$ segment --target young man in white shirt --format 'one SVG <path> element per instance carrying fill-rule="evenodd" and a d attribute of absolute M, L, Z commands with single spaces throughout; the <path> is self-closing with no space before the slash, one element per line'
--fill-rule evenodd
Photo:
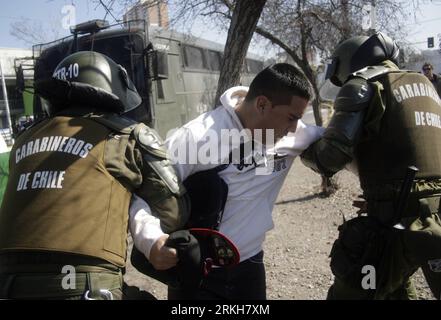
<path fill-rule="evenodd" d="M 228 193 L 219 230 L 235 244 L 240 254 L 240 264 L 230 268 L 214 268 L 203 280 L 198 290 L 190 292 L 177 288 L 169 288 L 169 299 L 266 299 L 266 286 L 262 247 L 266 232 L 273 228 L 272 211 L 275 201 L 295 157 L 321 136 L 322 128 L 304 124 L 301 119 L 313 94 L 311 86 L 305 76 L 294 66 L 284 63 L 279 63 L 266 68 L 257 75 L 249 87 L 233 87 L 226 91 L 221 98 L 221 106 L 196 118 L 182 127 L 167 139 L 166 143 L 179 178 L 183 181 L 193 174 L 226 165 L 218 174 L 228 186 Z M 176 265 L 178 259 L 175 250 L 164 246 L 168 236 L 161 231 L 158 220 L 150 215 L 149 209 L 141 199 L 133 198 L 131 213 L 131 229 L 136 246 L 150 261 L 156 269 L 166 269 Z M 238 142 L 244 146 L 252 146 L 237 153 Z"/>

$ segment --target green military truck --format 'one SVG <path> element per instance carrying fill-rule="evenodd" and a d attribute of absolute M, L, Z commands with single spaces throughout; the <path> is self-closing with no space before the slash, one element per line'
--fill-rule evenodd
<path fill-rule="evenodd" d="M 33 56 L 28 59 L 17 59 L 15 68 L 17 75 L 17 85 L 19 90 L 27 94 L 28 100 L 33 102 L 33 115 L 36 120 L 46 117 L 43 106 L 45 101 L 33 95 L 32 81 L 28 81 L 30 69 L 33 69 L 33 81 L 51 77 L 56 66 L 69 54 L 79 51 L 95 51 L 106 55 L 125 68 L 142 98 L 142 105 L 133 111 L 136 119 L 140 119 L 158 132 L 165 139 L 169 131 L 182 125 L 201 114 L 213 108 L 223 52 L 223 45 L 213 42 L 158 28 L 148 30 L 145 20 L 137 20 L 111 25 L 105 20 L 92 20 L 71 28 L 72 35 L 52 42 L 32 46 Z M 265 63 L 257 56 L 249 55 L 244 63 L 241 84 L 248 85 L 256 73 L 263 69 Z M 7 160 L 9 153 L 0 154 L 0 200 L 3 195 L 3 181 L 6 186 L 8 174 Z"/>
<path fill-rule="evenodd" d="M 223 46 L 216 43 L 161 29 L 148 29 L 144 20 L 138 20 L 110 25 L 105 20 L 93 20 L 76 26 L 71 29 L 72 35 L 49 43 L 34 45 L 33 50 L 34 80 L 51 77 L 55 68 L 61 60 L 70 54 L 77 51 L 90 50 L 105 54 L 124 67 L 128 72 L 143 100 L 142 106 L 133 111 L 137 113 L 136 117 L 157 130 L 164 139 L 170 130 L 179 127 L 200 114 L 213 108 L 223 50 Z M 263 69 L 264 63 L 256 56 L 248 56 L 243 69 L 242 84 L 247 86 L 256 73 Z M 34 115 L 37 119 L 45 116 L 43 106 L 44 100 L 38 98 L 34 100 Z M 24 78 L 21 74 L 16 78 Z"/>

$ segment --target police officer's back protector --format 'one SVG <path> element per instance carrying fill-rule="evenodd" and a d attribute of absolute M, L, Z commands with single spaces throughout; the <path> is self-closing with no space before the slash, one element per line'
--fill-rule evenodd
<path fill-rule="evenodd" d="M 106 140 L 111 130 L 90 119 L 84 118 L 56 117 L 42 122 L 19 137 L 11 152 L 10 164 L 11 170 L 4 201 L 0 213 L 0 252 L 24 250 L 43 250 L 79 254 L 101 258 L 121 267 L 125 265 L 128 212 L 131 193 L 120 184 L 106 169 L 104 162 L 104 152 Z"/>
<path fill-rule="evenodd" d="M 424 179 L 441 178 L 441 102 L 435 90 L 427 78 L 420 74 L 407 72 L 391 72 L 381 78 L 380 82 L 384 89 L 381 97 L 386 107 L 381 119 L 379 134 L 373 137 L 363 137 L 355 152 L 359 168 L 360 181 L 363 189 L 371 189 L 377 186 L 404 179 L 407 166 L 416 166 L 419 170 L 416 179 Z"/>

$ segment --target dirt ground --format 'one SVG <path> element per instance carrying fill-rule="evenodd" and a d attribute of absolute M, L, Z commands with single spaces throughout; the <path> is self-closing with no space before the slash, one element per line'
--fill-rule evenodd
<path fill-rule="evenodd" d="M 275 228 L 267 234 L 265 245 L 265 261 L 267 276 L 267 298 L 274 300 L 310 300 L 325 299 L 333 278 L 329 265 L 330 260 L 329 255 L 333 243 L 337 236 L 337 227 L 342 223 L 343 217 L 350 218 L 356 210 L 352 207 L 352 200 L 356 198 L 360 191 L 358 180 L 352 173 L 345 171 L 339 173 L 336 177 L 339 188 L 335 194 L 329 198 L 323 198 L 319 196 L 321 177 L 302 165 L 298 158 L 295 162 L 280 193 L 273 211 L 273 216 Z M 166 286 L 137 272 L 130 264 L 124 279 L 129 285 L 136 286 L 151 293 L 155 298 L 163 300 L 167 297 Z M 434 299 L 420 271 L 413 276 L 420 299 Z"/>

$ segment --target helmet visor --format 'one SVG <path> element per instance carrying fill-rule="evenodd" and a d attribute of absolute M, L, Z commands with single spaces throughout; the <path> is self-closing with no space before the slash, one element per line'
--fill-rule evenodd
<path fill-rule="evenodd" d="M 327 62 L 325 78 L 327 80 L 331 78 L 335 73 L 337 68 L 338 58 L 332 58 L 334 59 L 329 59 Z"/>
<path fill-rule="evenodd" d="M 340 81 L 336 75 L 336 72 L 338 67 L 339 61 L 337 57 L 335 57 L 331 60 L 328 60 L 327 66 L 326 68 L 325 79 L 327 80 L 329 79 L 333 84 L 337 86 L 341 86 L 341 82 Z"/>

